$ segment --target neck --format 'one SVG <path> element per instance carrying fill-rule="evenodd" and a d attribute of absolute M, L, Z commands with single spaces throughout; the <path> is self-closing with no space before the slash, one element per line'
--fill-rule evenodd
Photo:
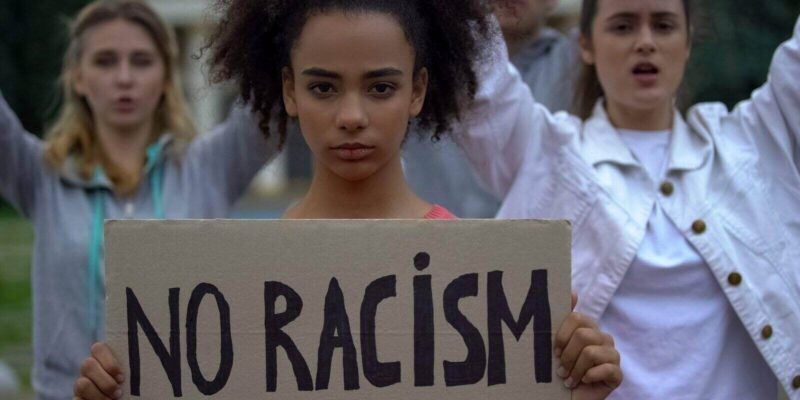
<path fill-rule="evenodd" d="M 406 182 L 402 169 L 399 151 L 397 156 L 384 167 L 366 179 L 356 182 L 345 180 L 318 162 L 315 162 L 315 171 L 311 186 L 305 198 L 286 213 L 285 218 L 294 219 L 394 219 L 403 218 L 407 219 L 420 218 L 430 209 L 431 205 L 418 198 L 412 191 Z"/>
<path fill-rule="evenodd" d="M 97 123 L 99 141 L 106 156 L 115 166 L 130 174 L 136 174 L 143 168 L 146 156 L 146 149 L 150 139 L 152 131 L 152 122 L 133 129 L 122 131 Z"/>
<path fill-rule="evenodd" d="M 609 118 L 613 126 L 617 128 L 623 129 L 643 131 L 662 131 L 672 129 L 674 108 L 671 101 L 657 107 L 646 109 L 632 109 L 611 101 L 607 101 L 606 108 Z"/>

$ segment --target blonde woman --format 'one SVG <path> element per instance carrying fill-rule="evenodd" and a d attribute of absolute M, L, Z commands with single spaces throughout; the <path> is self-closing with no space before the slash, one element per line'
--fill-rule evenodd
<path fill-rule="evenodd" d="M 193 141 L 195 134 L 175 72 L 177 50 L 172 32 L 151 8 L 139 0 L 97 1 L 83 8 L 72 26 L 70 45 L 65 57 L 62 77 L 65 103 L 45 142 L 26 132 L 0 95 L 0 195 L 33 222 L 36 236 L 33 260 L 34 329 L 34 366 L 33 385 L 39 399 L 70 399 L 76 377 L 92 343 L 103 338 L 103 302 L 102 227 L 104 219 L 144 218 L 213 218 L 225 216 L 232 203 L 243 193 L 252 177 L 276 150 L 266 142 L 253 118 L 236 109 L 229 120 L 214 131 Z"/>

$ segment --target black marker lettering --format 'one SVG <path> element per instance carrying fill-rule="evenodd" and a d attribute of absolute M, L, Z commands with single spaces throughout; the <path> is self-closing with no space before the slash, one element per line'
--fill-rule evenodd
<path fill-rule="evenodd" d="M 359 377 L 356 351 L 353 341 L 343 295 L 337 280 L 333 278 L 330 282 L 325 301 L 324 316 L 324 323 L 318 350 L 318 365 L 315 390 L 323 390 L 328 388 L 333 350 L 338 347 L 342 347 L 343 357 L 344 390 L 359 390 Z"/>
<path fill-rule="evenodd" d="M 414 363 L 415 387 L 425 387 L 434 385 L 434 352 L 435 348 L 434 331 L 434 317 L 431 275 L 414 276 L 413 284 L 414 292 Z M 428 253 L 420 252 L 414 258 L 414 266 L 419 272 L 428 268 L 430 264 L 430 257 Z"/>
<path fill-rule="evenodd" d="M 297 382 L 298 391 L 313 391 L 313 383 L 308 365 L 291 337 L 281 329 L 300 316 L 303 306 L 302 298 L 291 287 L 279 282 L 265 282 L 264 290 L 265 308 L 265 315 L 266 367 L 266 382 L 267 392 L 275 392 L 277 388 L 277 347 L 283 347 L 292 366 Z M 284 297 L 286 301 L 286 311 L 280 314 L 276 313 L 275 304 L 278 297 Z"/>
<path fill-rule="evenodd" d="M 182 397 L 181 378 L 180 330 L 179 315 L 179 288 L 170 288 L 168 300 L 170 312 L 170 333 L 169 338 L 170 350 L 168 351 L 145 314 L 134 292 L 130 287 L 126 288 L 127 310 L 128 338 L 129 365 L 130 369 L 131 396 L 140 396 L 140 358 L 138 336 L 138 326 L 141 326 L 156 354 L 159 358 L 172 387 L 174 397 Z"/>
<path fill-rule="evenodd" d="M 396 275 L 384 277 L 374 281 L 366 288 L 361 310 L 361 338 L 362 360 L 364 375 L 369 382 L 376 387 L 386 387 L 401 382 L 401 366 L 400 362 L 381 363 L 378 359 L 375 332 L 375 323 L 378 305 L 382 300 L 396 296 Z"/>
<path fill-rule="evenodd" d="M 478 292 L 478 274 L 467 274 L 460 277 L 450 283 L 445 290 L 443 298 L 443 303 L 446 320 L 456 329 L 463 338 L 467 348 L 467 356 L 464 362 L 456 362 L 444 361 L 445 382 L 447 386 L 454 386 L 475 384 L 483 378 L 486 367 L 486 353 L 484 342 L 479 330 L 461 313 L 458 307 L 459 299 L 477 296 Z"/>
<path fill-rule="evenodd" d="M 191 372 L 193 381 L 200 392 L 206 395 L 213 395 L 221 390 L 227 382 L 233 366 L 234 354 L 231 334 L 230 311 L 229 305 L 222 294 L 216 286 L 206 283 L 202 283 L 196 287 L 191 296 L 188 307 L 186 321 L 187 349 L 187 359 Z M 214 296 L 219 313 L 220 321 L 220 366 L 213 381 L 207 381 L 202 374 L 197 358 L 197 327 L 199 308 L 203 298 L 207 294 Z"/>
<path fill-rule="evenodd" d="M 504 384 L 506 381 L 504 344 L 501 323 L 505 323 L 518 341 L 529 323 L 533 320 L 533 327 L 534 367 L 536 382 L 543 382 L 548 383 L 552 381 L 551 361 L 552 357 L 550 307 L 549 303 L 546 270 L 534 270 L 531 275 L 531 284 L 529 290 L 518 319 L 515 320 L 509 308 L 502 284 L 503 273 L 499 271 L 489 272 L 487 295 L 488 306 L 489 356 L 488 370 L 489 376 L 488 385 Z"/>

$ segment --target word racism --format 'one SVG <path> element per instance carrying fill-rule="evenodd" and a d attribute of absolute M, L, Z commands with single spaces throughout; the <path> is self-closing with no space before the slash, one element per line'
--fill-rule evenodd
<path fill-rule="evenodd" d="M 481 279 L 478 273 L 460 275 L 447 285 L 441 297 L 445 319 L 460 335 L 468 350 L 464 361 L 443 361 L 444 386 L 474 385 L 481 382 L 488 370 L 488 386 L 506 384 L 506 366 L 503 333 L 504 324 L 519 342 L 528 324 L 533 326 L 533 378 L 538 383 L 552 382 L 551 323 L 547 270 L 533 270 L 527 295 L 517 317 L 510 310 L 502 283 L 503 271 L 491 271 L 486 275 L 487 347 L 484 335 L 459 309 L 459 300 L 477 296 Z M 361 387 L 358 354 L 351 329 L 351 318 L 345 306 L 344 296 L 338 280 L 331 278 L 324 299 L 324 312 L 317 354 L 316 377 L 292 337 L 283 330 L 303 313 L 303 299 L 293 288 L 281 282 L 267 281 L 263 285 L 266 379 L 264 391 L 276 392 L 278 368 L 277 354 L 279 347 L 288 356 L 299 391 L 319 391 L 328 389 L 334 350 L 341 349 L 344 390 L 357 390 Z M 231 327 L 231 309 L 223 293 L 215 285 L 203 283 L 196 286 L 190 295 L 185 322 L 186 358 L 194 385 L 204 395 L 213 395 L 224 388 L 232 371 L 235 358 Z M 133 290 L 127 286 L 126 295 L 131 396 L 140 396 L 141 374 L 139 328 L 143 331 L 165 371 L 175 397 L 182 397 L 181 364 L 180 288 L 169 289 L 168 300 L 170 327 L 167 347 L 152 325 Z M 376 334 L 376 318 L 381 301 L 396 296 L 397 275 L 390 275 L 374 280 L 365 288 L 359 316 L 361 374 L 372 386 L 380 388 L 395 385 L 402 381 L 400 361 L 379 362 Z M 431 275 L 418 275 L 413 277 L 413 381 L 415 387 L 426 387 L 435 385 L 435 360 L 434 300 Z M 201 303 L 207 295 L 216 301 L 220 323 L 220 360 L 216 375 L 208 381 L 199 368 L 197 351 L 198 314 Z M 420 272 L 430 266 L 430 255 L 420 252 L 414 259 L 414 267 Z M 278 298 L 285 300 L 285 311 L 277 312 Z"/>

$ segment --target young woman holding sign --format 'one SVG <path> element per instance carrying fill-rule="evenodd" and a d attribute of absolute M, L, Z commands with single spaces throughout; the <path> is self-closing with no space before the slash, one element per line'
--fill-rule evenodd
<path fill-rule="evenodd" d="M 40 399 L 69 398 L 82 361 L 92 343 L 103 337 L 102 231 L 104 218 L 222 218 L 275 149 L 269 146 L 249 114 L 241 110 L 213 133 L 193 141 L 195 134 L 176 75 L 177 49 L 170 30 L 146 3 L 134 0 L 96 1 L 83 9 L 72 26 L 70 45 L 64 60 L 63 75 L 64 104 L 46 142 L 26 132 L 0 96 L 0 195 L 33 222 L 36 240 L 33 262 L 34 330 L 33 385 Z"/>
<path fill-rule="evenodd" d="M 800 256 L 800 24 L 795 28 L 793 37 L 776 51 L 767 83 L 732 111 L 719 104 L 695 105 L 684 118 L 673 106 L 691 50 L 691 5 L 689 0 L 584 0 L 581 21 L 581 47 L 587 73 L 579 95 L 581 115 L 553 114 L 533 100 L 530 91 L 502 53 L 490 69 L 465 128 L 466 135 L 462 143 L 482 177 L 504 201 L 499 218 L 570 218 L 573 222 L 573 286 L 582 297 L 577 310 L 599 320 L 601 328 L 612 333 L 624 359 L 625 381 L 612 397 L 631 399 L 651 398 L 690 399 L 775 399 L 779 382 L 794 400 L 800 397 L 800 268 L 795 267 Z"/>
<path fill-rule="evenodd" d="M 438 135 L 444 132 L 474 96 L 477 86 L 475 65 L 489 32 L 488 9 L 478 0 L 326 0 L 299 2 L 248 0 L 220 1 L 226 11 L 211 46 L 218 79 L 234 79 L 243 91 L 251 95 L 255 110 L 280 122 L 277 133 L 269 130 L 265 133 L 284 137 L 287 117 L 298 118 L 301 129 L 317 160 L 314 180 L 307 196 L 285 214 L 287 218 L 453 218 L 447 211 L 419 199 L 407 186 L 400 163 L 400 149 L 412 121 Z M 603 399 L 622 381 L 618 358 L 611 337 L 600 332 L 591 320 L 573 312 L 562 325 L 556 337 L 556 354 L 565 366 L 559 369 L 567 387 L 575 389 L 575 399 Z M 83 377 L 76 382 L 76 395 L 86 400 L 119 396 L 120 370 L 107 345 L 95 345 L 92 358 L 86 361 Z M 573 371 L 568 378 L 562 371 Z"/>

